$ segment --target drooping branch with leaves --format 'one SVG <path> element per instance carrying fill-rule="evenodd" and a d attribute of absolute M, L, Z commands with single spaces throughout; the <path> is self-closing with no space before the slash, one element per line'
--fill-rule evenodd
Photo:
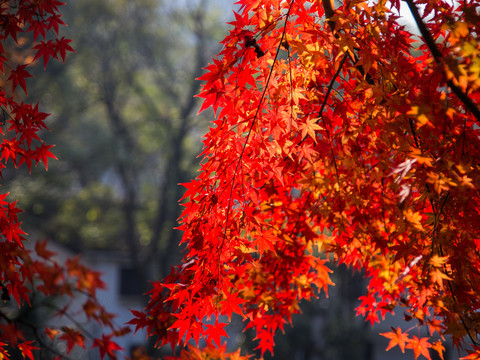
<path fill-rule="evenodd" d="M 430 358 L 429 348 L 443 356 L 443 344 L 435 339 L 448 335 L 455 346 L 469 349 L 468 359 L 480 358 L 479 328 L 480 251 L 480 130 L 479 126 L 480 78 L 480 5 L 475 1 L 452 2 L 406 0 L 421 35 L 400 24 L 400 2 L 346 0 L 338 7 L 327 1 L 241 0 L 229 35 L 222 41 L 223 49 L 202 75 L 202 110 L 212 107 L 217 115 L 205 137 L 199 176 L 187 184 L 180 226 L 187 251 L 182 262 L 164 281 L 155 283 L 145 313 L 135 312 L 133 323 L 159 337 L 158 345 L 174 345 L 206 339 L 210 351 L 214 343 L 219 347 L 226 333 L 224 319 L 238 313 L 255 332 L 262 352 L 273 351 L 275 333 L 287 324 L 303 299 L 311 299 L 332 284 L 329 275 L 335 264 L 344 264 L 365 274 L 368 283 L 357 312 L 372 323 L 382 320 L 386 312 L 401 312 L 413 323 L 408 329 L 398 328 L 384 335 L 391 340 L 390 345 L 413 350 L 414 357 Z M 413 330 L 428 327 L 430 337 L 417 337 Z"/>

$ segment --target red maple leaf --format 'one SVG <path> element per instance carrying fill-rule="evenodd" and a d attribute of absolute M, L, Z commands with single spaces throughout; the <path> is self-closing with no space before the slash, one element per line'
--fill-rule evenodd
<path fill-rule="evenodd" d="M 225 323 L 221 323 L 217 322 L 214 324 L 206 324 L 205 334 L 208 341 L 212 342 L 213 341 L 216 345 L 220 347 L 221 345 L 221 338 L 224 337 L 228 337 L 228 336 L 224 328 L 227 324 Z"/>
<path fill-rule="evenodd" d="M 47 40 L 49 41 L 42 41 L 33 48 L 37 50 L 36 56 L 35 54 L 34 60 L 39 59 L 37 58 L 43 57 L 44 66 L 44 70 L 45 69 L 50 58 L 51 57 L 55 57 L 56 55 L 56 49 L 54 44 L 52 40 Z"/>
<path fill-rule="evenodd" d="M 28 358 L 29 359 L 34 360 L 33 350 L 37 350 L 40 349 L 32 344 L 35 342 L 31 341 L 26 341 L 17 345 L 18 348 L 22 354 L 24 358 Z"/>
<path fill-rule="evenodd" d="M 57 39 L 55 44 L 56 50 L 56 52 L 60 53 L 63 63 L 65 59 L 67 51 L 76 53 L 75 52 L 75 51 L 69 44 L 73 41 L 62 36 L 62 38 L 61 39 Z"/>
<path fill-rule="evenodd" d="M 67 343 L 67 354 L 71 352 L 71 351 L 76 345 L 85 348 L 84 338 L 83 334 L 79 331 L 68 327 L 64 327 L 66 328 L 63 328 L 63 333 L 59 338 L 66 341 Z"/>
<path fill-rule="evenodd" d="M 43 240 L 45 241 L 37 241 L 35 244 L 35 250 L 37 254 L 41 257 L 45 259 L 50 259 L 54 254 L 55 256 L 55 252 L 54 252 L 47 250 L 47 240 Z"/>
<path fill-rule="evenodd" d="M 99 348 L 100 354 L 100 355 L 102 359 L 107 355 L 113 359 L 117 358 L 115 353 L 118 351 L 125 350 L 116 343 L 111 340 L 112 335 L 107 335 L 103 334 L 101 339 L 95 339 L 94 342 L 93 346 Z"/>
<path fill-rule="evenodd" d="M 33 76 L 27 71 L 24 69 L 28 66 L 26 65 L 18 65 L 15 70 L 12 70 L 8 80 L 12 82 L 12 89 L 14 92 L 16 88 L 19 84 L 27 95 L 27 90 L 26 83 L 25 79 Z"/>

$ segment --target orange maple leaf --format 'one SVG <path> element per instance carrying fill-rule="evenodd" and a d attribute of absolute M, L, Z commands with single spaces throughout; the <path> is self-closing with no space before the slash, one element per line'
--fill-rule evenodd
<path fill-rule="evenodd" d="M 302 139 L 306 137 L 308 134 L 315 142 L 316 140 L 315 130 L 322 130 L 322 127 L 317 124 L 317 123 L 319 119 L 317 118 L 309 118 L 311 119 L 306 119 L 305 123 L 301 124 L 300 127 L 302 130 Z"/>
<path fill-rule="evenodd" d="M 421 355 L 422 355 L 429 360 L 431 360 L 430 354 L 428 349 L 432 347 L 432 345 L 428 342 L 428 338 L 424 337 L 425 338 L 419 338 L 415 336 L 413 336 L 409 341 L 407 345 L 406 344 L 406 348 L 413 349 L 415 358 L 416 359 Z"/>
<path fill-rule="evenodd" d="M 393 332 L 383 333 L 379 333 L 383 336 L 390 339 L 389 345 L 386 349 L 387 351 L 394 347 L 398 345 L 404 354 L 406 343 L 409 341 L 408 334 L 402 332 L 401 328 L 394 329 L 392 326 L 392 328 Z"/>
<path fill-rule="evenodd" d="M 461 358 L 460 360 L 476 360 L 480 359 L 480 347 L 476 346 L 473 346 L 473 350 L 468 350 L 469 355 L 466 356 Z"/>
<path fill-rule="evenodd" d="M 433 283 L 439 284 L 440 288 L 443 288 L 443 279 L 448 280 L 453 280 L 437 268 L 430 272 L 430 277 Z"/>

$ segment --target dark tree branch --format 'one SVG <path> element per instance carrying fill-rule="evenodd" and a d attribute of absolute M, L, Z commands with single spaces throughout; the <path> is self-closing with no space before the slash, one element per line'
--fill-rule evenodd
<path fill-rule="evenodd" d="M 402 0 L 406 2 L 424 40 L 429 49 L 433 56 L 437 64 L 443 64 L 442 55 L 435 42 L 433 38 L 423 21 L 413 1 L 414 0 Z M 455 85 L 451 79 L 447 80 L 447 84 L 455 94 L 471 113 L 474 115 L 478 122 L 480 122 L 480 111 L 476 104 L 472 101 L 466 93 L 456 85 Z"/>

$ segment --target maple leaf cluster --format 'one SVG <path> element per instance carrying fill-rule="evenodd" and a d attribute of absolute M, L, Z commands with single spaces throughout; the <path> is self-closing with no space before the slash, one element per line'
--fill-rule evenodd
<path fill-rule="evenodd" d="M 357 311 L 373 324 L 395 310 L 414 324 L 408 330 L 396 329 L 384 334 L 392 346 L 413 350 L 414 356 L 430 359 L 429 348 L 443 357 L 443 344 L 436 339 L 449 335 L 455 347 L 473 346 L 468 359 L 480 358 L 479 344 L 480 276 L 480 88 L 479 57 L 480 5 L 474 0 L 459 3 L 434 0 L 406 1 L 421 35 L 412 33 L 399 23 L 400 2 L 346 0 L 336 10 L 330 1 L 241 0 L 221 52 L 205 70 L 201 111 L 211 106 L 217 115 L 205 137 L 200 174 L 186 186 L 180 227 L 187 250 L 182 263 L 164 280 L 154 284 L 146 312 L 135 312 L 131 323 L 158 337 L 158 345 L 179 345 L 201 340 L 220 346 L 226 334 L 224 320 L 236 313 L 246 321 L 246 328 L 254 329 L 261 352 L 273 351 L 273 335 L 287 324 L 303 299 L 311 299 L 331 285 L 329 259 L 365 273 L 368 285 Z M 427 327 L 430 335 L 421 339 L 410 333 L 418 328 Z"/>
<path fill-rule="evenodd" d="M 79 257 L 68 259 L 63 264 L 56 260 L 56 253 L 47 249 L 47 240 L 35 243 L 35 249 L 29 250 L 12 242 L 2 245 L 0 270 L 2 275 L 1 282 L 3 304 L 0 310 L 1 317 L 0 326 L 0 353 L 8 360 L 11 350 L 20 351 L 24 358 L 34 359 L 34 350 L 48 351 L 54 359 L 62 359 L 76 347 L 86 349 L 91 342 L 93 347 L 98 347 L 102 358 L 107 354 L 112 358 L 116 358 L 115 352 L 121 349 L 111 338 L 125 335 L 130 331 L 127 327 L 119 328 L 113 322 L 114 314 L 109 313 L 96 297 L 96 291 L 106 287 L 100 277 L 100 273 L 91 270 L 81 263 Z M 61 305 L 47 300 L 42 303 L 49 315 L 38 324 L 22 318 L 19 306 L 28 307 L 39 305 L 31 303 L 30 295 L 34 292 L 46 298 L 50 296 L 62 300 Z M 109 334 L 104 333 L 101 339 L 90 338 L 89 333 L 85 331 L 82 322 L 96 321 L 103 329 L 110 330 Z M 62 353 L 55 349 L 53 343 L 66 342 L 66 352 Z M 32 334 L 33 338 L 28 340 L 25 330 Z M 65 316 L 72 321 L 65 323 Z"/>
<path fill-rule="evenodd" d="M 90 343 L 99 348 L 100 356 L 114 358 L 120 347 L 112 340 L 114 336 L 123 336 L 128 328 L 119 328 L 112 322 L 113 316 L 96 300 L 96 291 L 105 287 L 98 272 L 92 271 L 81 264 L 78 258 L 67 260 L 64 265 L 55 260 L 55 254 L 46 248 L 46 242 L 37 242 L 34 250 L 27 250 L 24 246 L 25 238 L 17 215 L 21 212 L 15 201 L 9 201 L 7 194 L 0 194 L 0 278 L 1 298 L 4 303 L 0 309 L 0 358 L 5 359 L 18 352 L 25 358 L 34 360 L 35 351 L 40 349 L 50 351 L 53 358 L 62 358 L 70 353 L 74 347 L 86 348 Z M 59 27 L 64 25 L 58 8 L 64 4 L 57 0 L 13 0 L 15 1 L 0 1 L 0 171 L 11 164 L 16 168 L 25 164 L 30 171 L 32 166 L 42 162 L 47 167 L 48 158 L 55 158 L 51 151 L 52 145 L 47 145 L 41 138 L 41 132 L 48 129 L 45 123 L 48 114 L 41 112 L 38 104 L 29 104 L 22 100 L 27 93 L 27 79 L 32 77 L 30 70 L 41 57 L 45 67 L 52 58 L 64 61 L 67 53 L 74 51 L 70 44 L 71 40 L 59 36 Z M 46 324 L 34 324 L 20 317 L 18 307 L 30 307 L 30 295 L 34 292 L 44 297 L 53 296 L 70 300 L 60 307 L 50 302 L 50 319 L 44 319 Z M 88 321 L 93 321 L 109 331 L 100 339 L 89 339 L 78 321 L 71 321 L 71 325 L 61 327 L 54 325 L 57 320 L 66 316 L 73 319 L 70 313 L 73 303 L 80 304 L 83 315 Z M 51 342 L 66 342 L 66 353 L 59 353 Z"/>

